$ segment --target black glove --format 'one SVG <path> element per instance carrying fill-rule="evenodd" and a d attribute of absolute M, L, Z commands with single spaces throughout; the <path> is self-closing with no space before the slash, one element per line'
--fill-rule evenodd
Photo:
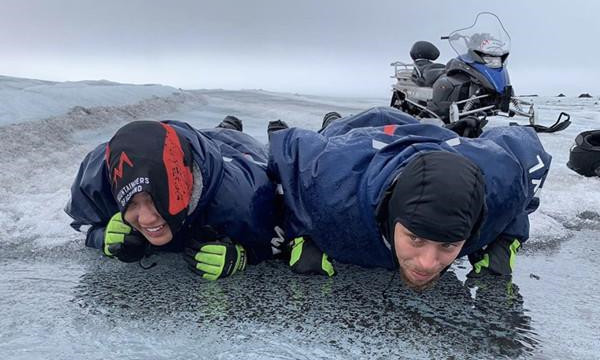
<path fill-rule="evenodd" d="M 290 263 L 289 263 L 293 271 L 300 274 L 320 274 L 330 276 L 330 277 L 336 274 L 332 264 L 326 255 L 307 237 L 297 237 L 292 243 Z"/>
<path fill-rule="evenodd" d="M 147 240 L 142 235 L 135 231 L 128 225 L 123 222 L 121 213 L 119 212 L 114 215 L 109 221 L 105 230 L 103 251 L 106 256 L 115 257 L 121 261 L 129 263 L 137 261 L 144 257 L 147 248 L 149 244 Z"/>
<path fill-rule="evenodd" d="M 469 255 L 469 260 L 474 267 L 466 276 L 472 278 L 480 277 L 489 274 L 493 275 L 510 276 L 512 273 L 516 259 L 516 254 L 521 245 L 518 239 L 501 236 L 483 251 L 479 251 L 473 254 Z"/>
<path fill-rule="evenodd" d="M 184 257 L 191 270 L 208 280 L 214 280 L 232 275 L 239 271 L 244 271 L 247 260 L 245 249 L 240 244 L 234 244 L 229 238 L 225 237 L 217 241 L 203 242 L 192 240 L 188 241 L 186 245 Z"/>
<path fill-rule="evenodd" d="M 479 137 L 483 133 L 483 128 L 489 121 L 485 119 L 480 119 L 476 117 L 469 116 L 459 120 L 455 122 L 444 125 L 444 127 L 453 131 L 462 137 L 475 138 Z"/>

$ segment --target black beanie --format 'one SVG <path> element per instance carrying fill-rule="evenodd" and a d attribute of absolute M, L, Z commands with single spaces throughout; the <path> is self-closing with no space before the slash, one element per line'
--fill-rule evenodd
<path fill-rule="evenodd" d="M 387 205 L 388 236 L 393 239 L 395 224 L 399 222 L 410 231 L 418 237 L 438 242 L 453 242 L 467 240 L 479 230 L 485 207 L 485 201 L 484 178 L 478 166 L 463 156 L 448 152 L 437 151 L 417 154 L 405 167 L 397 178 Z"/>
<path fill-rule="evenodd" d="M 174 233 L 180 228 L 186 217 L 193 186 L 192 163 L 192 155 L 189 142 L 178 134 L 170 125 L 154 121 L 136 121 L 128 124 L 119 129 L 109 142 L 106 149 L 106 161 L 109 171 L 109 180 L 112 192 L 120 211 L 124 213 L 134 195 L 141 192 L 146 192 L 150 194 L 157 210 Z"/>

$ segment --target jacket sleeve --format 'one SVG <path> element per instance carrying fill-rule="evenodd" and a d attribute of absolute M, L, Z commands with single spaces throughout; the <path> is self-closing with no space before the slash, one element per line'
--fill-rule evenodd
<path fill-rule="evenodd" d="M 251 155 L 254 160 L 266 163 L 267 159 L 267 150 L 266 146 L 258 141 L 248 134 L 235 130 L 220 128 L 215 128 L 213 129 L 202 129 L 200 132 L 210 138 L 219 148 L 223 153 L 223 144 L 234 149 L 241 154 Z"/>
<path fill-rule="evenodd" d="M 86 242 L 86 246 L 97 248 L 102 248 L 104 228 L 112 216 L 118 211 L 118 207 L 112 196 L 108 179 L 107 170 L 104 159 L 104 153 L 106 144 L 101 144 L 89 153 L 86 156 L 82 162 L 76 177 L 71 187 L 71 195 L 66 205 L 64 210 L 73 220 L 70 225 L 77 231 L 82 231 L 87 230 Z"/>
<path fill-rule="evenodd" d="M 516 126 L 494 128 L 484 133 L 482 136 L 490 139 L 500 146 L 515 159 L 520 163 L 522 170 L 522 175 L 524 180 L 527 185 L 527 192 L 526 200 L 521 209 L 503 231 L 502 235 L 518 239 L 521 243 L 525 241 L 529 238 L 529 214 L 537 210 L 540 204 L 539 193 L 543 186 L 549 171 L 552 158 L 544 149 L 537 135 L 534 130 L 529 128 Z"/>
<path fill-rule="evenodd" d="M 324 129 L 320 131 L 320 134 L 327 138 L 334 136 L 342 135 L 347 133 L 354 129 L 369 127 L 379 127 L 389 125 L 399 125 L 416 124 L 420 122 L 403 112 L 390 107 L 375 107 L 358 114 L 335 120 Z"/>
<path fill-rule="evenodd" d="M 304 204 L 305 194 L 303 193 L 314 169 L 313 159 L 316 159 L 327 143 L 327 139 L 314 131 L 294 128 L 273 132 L 270 142 L 268 173 L 271 179 L 284 187 L 283 198 L 285 213 L 283 221 L 286 238 L 306 235 L 312 225 L 311 217 Z"/>

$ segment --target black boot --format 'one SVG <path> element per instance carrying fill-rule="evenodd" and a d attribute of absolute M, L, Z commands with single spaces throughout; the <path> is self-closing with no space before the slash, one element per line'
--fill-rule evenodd
<path fill-rule="evenodd" d="M 324 115 L 323 119 L 322 126 L 321 130 L 325 129 L 330 123 L 342 117 L 339 113 L 334 111 L 335 112 L 329 112 Z"/>
<path fill-rule="evenodd" d="M 272 121 L 268 122 L 267 133 L 270 140 L 271 135 L 273 132 L 289 128 L 289 127 L 286 122 L 285 122 L 281 120 L 275 120 L 277 121 Z"/>
<path fill-rule="evenodd" d="M 217 125 L 217 128 L 223 128 L 235 130 L 242 132 L 243 128 L 242 121 L 236 117 L 231 115 L 227 115 L 219 125 Z"/>

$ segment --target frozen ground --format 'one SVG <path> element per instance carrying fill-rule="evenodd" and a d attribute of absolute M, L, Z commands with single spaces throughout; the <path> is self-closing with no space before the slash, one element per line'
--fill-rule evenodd
<path fill-rule="evenodd" d="M 2 359 L 147 358 L 259 359 L 476 358 L 595 359 L 600 352 L 600 260 L 600 178 L 584 179 L 564 166 L 575 135 L 586 129 L 600 128 L 599 99 L 535 98 L 543 124 L 551 123 L 560 110 L 572 114 L 573 126 L 562 133 L 539 135 L 546 148 L 554 157 L 551 172 L 544 188 L 541 208 L 532 218 L 531 238 L 519 256 L 512 284 L 465 283 L 466 263 L 457 263 L 436 288 L 421 295 L 405 290 L 390 272 L 337 265 L 340 274 L 333 279 L 294 276 L 282 263 L 272 261 L 248 269 L 243 276 L 206 283 L 189 272 L 178 254 L 164 254 L 154 258 L 160 264 L 147 272 L 136 265 L 125 265 L 105 258 L 97 251 L 84 248 L 82 235 L 70 230 L 68 217 L 62 212 L 74 174 L 84 154 L 126 122 L 139 118 L 181 119 L 203 128 L 213 126 L 229 113 L 243 118 L 245 130 L 265 142 L 267 120 L 284 119 L 291 125 L 318 128 L 323 113 L 334 110 L 346 115 L 377 105 L 387 105 L 388 99 L 339 99 L 259 91 L 179 90 L 158 85 L 136 86 L 102 82 L 55 83 L 0 77 L 0 266 L 0 352 Z M 494 118 L 489 126 L 507 123 Z"/>

